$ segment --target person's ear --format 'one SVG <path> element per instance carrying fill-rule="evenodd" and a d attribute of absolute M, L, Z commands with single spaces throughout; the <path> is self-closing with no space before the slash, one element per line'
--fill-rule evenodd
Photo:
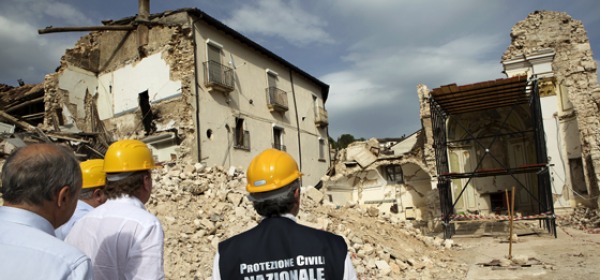
<path fill-rule="evenodd" d="M 104 192 L 100 189 L 96 189 L 92 192 L 92 196 L 94 199 L 98 199 L 102 197 L 102 192 Z"/>
<path fill-rule="evenodd" d="M 150 173 L 149 173 L 142 178 L 144 178 L 143 183 L 143 187 L 144 191 L 149 192 L 151 192 L 152 184 L 152 178 Z"/>
<path fill-rule="evenodd" d="M 61 187 L 58 192 L 57 195 L 57 206 L 60 208 L 65 206 L 70 198 L 70 190 L 69 186 L 65 185 L 66 186 Z"/>

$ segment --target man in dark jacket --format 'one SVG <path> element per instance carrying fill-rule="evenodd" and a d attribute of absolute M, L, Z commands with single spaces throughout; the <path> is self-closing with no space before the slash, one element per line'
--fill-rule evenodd
<path fill-rule="evenodd" d="M 356 273 L 349 257 L 346 243 L 341 236 L 297 224 L 295 218 L 299 211 L 300 201 L 300 173 L 296 161 L 287 153 L 274 149 L 267 149 L 253 159 L 248 168 L 247 175 L 248 184 L 246 188 L 255 209 L 264 219 L 255 227 L 220 243 L 215 257 L 213 269 L 213 279 L 339 279 L 357 279 Z"/>

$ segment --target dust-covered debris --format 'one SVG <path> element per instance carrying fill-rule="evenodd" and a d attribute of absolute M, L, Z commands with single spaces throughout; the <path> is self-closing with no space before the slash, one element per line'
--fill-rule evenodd
<path fill-rule="evenodd" d="M 164 166 L 154 174 L 154 194 L 146 207 L 162 221 L 165 232 L 165 271 L 168 279 L 209 279 L 212 273 L 213 258 L 219 242 L 253 227 L 262 219 L 254 210 L 251 203 L 246 197 L 244 172 L 238 169 L 233 172 L 218 166 L 210 167 L 199 164 L 181 163 Z M 311 186 L 304 186 L 302 190 L 301 211 L 298 217 L 299 223 L 338 234 L 345 238 L 354 264 L 360 279 L 398 279 L 407 277 L 421 279 L 463 279 L 466 272 L 466 266 L 452 258 L 453 242 L 436 237 L 426 236 L 409 222 L 399 220 L 396 216 L 378 212 L 375 208 L 361 208 L 355 205 L 340 207 L 329 203 L 318 190 Z"/>

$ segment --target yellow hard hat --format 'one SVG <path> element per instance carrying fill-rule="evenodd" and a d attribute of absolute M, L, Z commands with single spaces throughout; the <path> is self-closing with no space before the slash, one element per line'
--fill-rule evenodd
<path fill-rule="evenodd" d="M 120 140 L 110 145 L 105 155 L 104 164 L 104 173 L 130 172 L 146 170 L 151 169 L 156 167 L 151 151 L 146 144 L 138 140 Z"/>
<path fill-rule="evenodd" d="M 289 184 L 303 175 L 299 170 L 296 162 L 288 153 L 275 149 L 267 149 L 255 157 L 251 162 L 247 171 L 247 177 L 248 183 L 246 188 L 249 193 L 261 193 L 279 189 Z"/>
<path fill-rule="evenodd" d="M 91 159 L 93 160 L 88 160 L 80 163 L 80 167 L 82 172 L 82 177 L 83 181 L 82 188 L 84 189 L 104 186 L 106 178 L 105 173 L 103 169 L 104 164 L 104 160 L 100 159 Z"/>

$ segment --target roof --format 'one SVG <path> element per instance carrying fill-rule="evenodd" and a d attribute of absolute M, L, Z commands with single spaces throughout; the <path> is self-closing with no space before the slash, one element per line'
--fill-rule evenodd
<path fill-rule="evenodd" d="M 150 19 L 166 16 L 173 14 L 185 12 L 202 20 L 208 24 L 231 36 L 242 43 L 247 45 L 261 53 L 288 67 L 318 85 L 321 89 L 324 102 L 327 100 L 329 91 L 329 85 L 323 82 L 284 59 L 238 32 L 197 8 L 184 8 L 176 10 L 164 12 L 150 15 Z M 110 24 L 122 24 L 125 22 L 131 22 L 135 20 L 135 16 L 134 16 L 110 22 Z"/>
<path fill-rule="evenodd" d="M 494 80 L 465 85 L 459 86 L 453 84 L 442 86 L 431 91 L 430 96 L 447 114 L 452 115 L 477 111 L 487 110 L 519 104 L 523 104 L 529 102 L 529 97 L 527 89 L 528 81 L 526 76 L 516 76 L 514 77 Z"/>

